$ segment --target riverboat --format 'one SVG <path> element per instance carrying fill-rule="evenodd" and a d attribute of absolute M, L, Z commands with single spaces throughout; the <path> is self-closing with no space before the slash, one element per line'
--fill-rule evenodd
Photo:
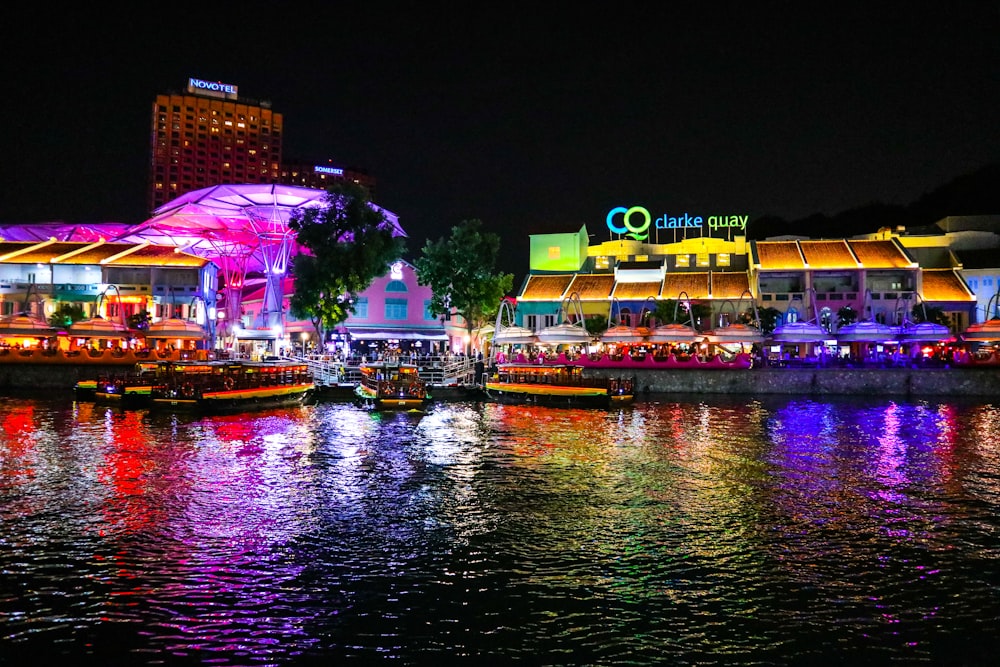
<path fill-rule="evenodd" d="M 259 362 L 241 361 L 172 362 L 157 369 L 157 377 L 150 391 L 150 409 L 191 410 L 213 413 L 246 411 L 274 407 L 291 406 L 304 403 L 311 397 L 316 387 L 307 363 L 280 360 Z"/>
<path fill-rule="evenodd" d="M 95 402 L 112 404 L 127 408 L 136 408 L 149 406 L 152 388 L 155 383 L 159 370 L 166 366 L 169 362 L 140 362 L 129 372 L 98 378 L 94 383 L 92 398 Z M 77 385 L 78 391 L 84 381 L 80 381 Z"/>
<path fill-rule="evenodd" d="M 75 397 L 77 401 L 94 401 L 99 379 L 89 378 L 79 380 L 75 383 L 73 388 Z"/>
<path fill-rule="evenodd" d="M 423 410 L 432 399 L 425 383 L 419 376 L 418 366 L 411 364 L 392 362 L 363 363 L 359 368 L 362 378 L 355 388 L 355 395 L 360 402 L 367 407 L 379 409 Z"/>
<path fill-rule="evenodd" d="M 484 380 L 484 390 L 487 397 L 498 402 L 509 403 L 528 403 L 549 405 L 609 407 L 631 403 L 634 399 L 634 379 L 630 377 L 609 378 L 584 376 L 582 365 L 568 364 L 503 363 L 497 366 L 495 371 Z"/>

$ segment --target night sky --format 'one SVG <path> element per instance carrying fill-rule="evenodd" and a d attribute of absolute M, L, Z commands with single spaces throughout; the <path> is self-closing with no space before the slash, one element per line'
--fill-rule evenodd
<path fill-rule="evenodd" d="M 463 7 L 431 3 L 400 11 L 396 4 L 359 8 L 329 2 L 311 14 L 286 3 L 242 3 L 225 12 L 216 5 L 174 3 L 129 15 L 4 8 L 1 113 L 6 140 L 0 222 L 139 222 L 145 219 L 151 107 L 157 93 L 183 89 L 189 76 L 237 84 L 242 96 L 268 100 L 285 118 L 285 155 L 367 169 L 378 179 L 378 203 L 399 215 L 412 254 L 463 219 L 477 218 L 502 237 L 504 271 L 526 271 L 528 234 L 588 230 L 605 236 L 605 214 L 614 206 L 643 204 L 654 213 L 773 215 L 792 220 L 816 213 L 832 214 L 874 202 L 903 205 L 963 174 L 1000 160 L 1000 3 L 832 3 L 786 2 L 696 3 L 706 7 L 677 9 L 672 2 L 646 10 L 622 10 L 612 4 L 564 3 L 562 11 L 525 3 Z"/>

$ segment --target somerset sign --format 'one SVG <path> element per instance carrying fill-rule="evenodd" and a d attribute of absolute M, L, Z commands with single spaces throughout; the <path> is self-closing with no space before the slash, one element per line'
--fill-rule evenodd
<path fill-rule="evenodd" d="M 647 208 L 640 206 L 633 206 L 629 208 L 623 207 L 612 208 L 607 215 L 607 225 L 610 231 L 616 234 L 628 236 L 636 240 L 643 241 L 649 238 L 649 229 L 662 230 L 698 230 L 702 235 L 707 227 L 709 234 L 717 230 L 738 230 L 745 233 L 747 223 L 749 219 L 749 215 L 692 215 L 686 212 L 678 215 L 663 214 L 654 219 Z"/>

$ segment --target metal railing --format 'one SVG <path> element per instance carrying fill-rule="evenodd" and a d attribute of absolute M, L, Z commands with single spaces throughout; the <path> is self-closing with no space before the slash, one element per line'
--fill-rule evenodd
<path fill-rule="evenodd" d="M 410 357 L 405 355 L 398 358 L 392 357 L 385 360 L 417 364 L 419 377 L 426 383 L 433 386 L 469 385 L 474 383 L 475 358 L 461 356 L 430 356 Z M 360 368 L 361 360 L 356 358 L 342 360 L 326 355 L 308 355 L 291 357 L 297 361 L 307 364 L 317 385 L 328 387 L 343 385 L 353 385 L 359 383 L 361 378 Z"/>

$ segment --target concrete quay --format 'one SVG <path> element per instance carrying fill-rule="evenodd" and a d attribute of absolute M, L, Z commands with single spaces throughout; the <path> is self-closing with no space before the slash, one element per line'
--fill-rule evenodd
<path fill-rule="evenodd" d="M 843 395 L 872 395 L 963 397 L 1000 397 L 1000 367 L 978 368 L 824 368 L 820 369 L 760 368 L 747 370 L 649 369 L 586 369 L 585 374 L 601 377 L 634 377 L 638 394 L 702 393 L 708 394 Z M 0 365 L 0 390 L 71 390 L 78 380 L 96 377 L 103 373 L 122 373 L 122 366 L 86 366 L 30 364 Z M 432 392 L 437 400 L 464 400 L 475 393 L 464 386 Z M 332 398 L 338 393 L 332 390 L 329 394 Z"/>
<path fill-rule="evenodd" d="M 760 394 L 881 396 L 1000 397 L 1000 368 L 830 368 L 814 369 L 764 368 L 745 370 L 645 370 L 618 372 L 608 369 L 588 369 L 587 374 L 604 377 L 634 376 L 638 394 L 688 393 L 756 395 Z"/>

